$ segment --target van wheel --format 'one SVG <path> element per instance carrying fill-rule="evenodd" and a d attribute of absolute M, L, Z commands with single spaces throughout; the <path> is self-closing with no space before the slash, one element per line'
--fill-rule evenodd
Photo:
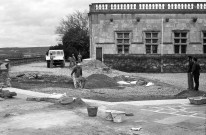
<path fill-rule="evenodd" d="M 51 62 L 47 61 L 47 68 L 50 68 L 50 63 Z"/>

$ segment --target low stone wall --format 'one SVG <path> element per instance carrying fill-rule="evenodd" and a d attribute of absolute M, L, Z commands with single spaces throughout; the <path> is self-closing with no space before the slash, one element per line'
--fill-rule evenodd
<path fill-rule="evenodd" d="M 188 55 L 166 55 L 162 56 L 158 55 L 120 55 L 104 54 L 104 63 L 114 69 L 127 72 L 153 72 L 153 73 L 157 72 L 161 72 L 161 61 L 163 64 L 163 72 L 168 73 L 177 73 L 186 72 L 187 70 L 187 57 Z M 197 58 L 198 58 L 198 62 L 200 63 L 202 70 L 201 72 L 206 72 L 206 55 L 189 55 Z"/>

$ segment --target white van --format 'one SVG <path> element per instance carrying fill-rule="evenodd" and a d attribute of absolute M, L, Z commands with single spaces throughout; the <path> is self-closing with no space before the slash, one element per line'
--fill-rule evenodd
<path fill-rule="evenodd" d="M 47 54 L 46 55 L 47 67 L 50 68 L 50 64 L 51 56 L 50 54 L 52 54 L 53 60 L 53 64 L 54 66 L 59 65 L 62 67 L 66 66 L 65 65 L 65 60 L 64 51 L 62 50 L 49 50 Z"/>

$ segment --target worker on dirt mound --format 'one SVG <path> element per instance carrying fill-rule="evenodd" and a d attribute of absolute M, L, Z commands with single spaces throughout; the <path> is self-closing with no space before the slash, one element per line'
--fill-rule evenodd
<path fill-rule="evenodd" d="M 78 63 L 74 68 L 72 72 L 71 71 L 71 76 L 73 79 L 74 87 L 76 88 L 81 87 L 79 88 L 84 88 L 85 83 L 86 79 L 83 77 L 82 76 L 82 68 L 80 63 Z"/>

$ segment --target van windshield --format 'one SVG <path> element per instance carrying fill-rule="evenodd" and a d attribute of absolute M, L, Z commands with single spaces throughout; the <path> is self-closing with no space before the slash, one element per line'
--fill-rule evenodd
<path fill-rule="evenodd" d="M 61 55 L 61 52 L 59 51 L 57 51 L 57 55 Z"/>
<path fill-rule="evenodd" d="M 51 55 L 56 55 L 56 52 L 54 51 L 50 52 L 53 54 Z"/>

